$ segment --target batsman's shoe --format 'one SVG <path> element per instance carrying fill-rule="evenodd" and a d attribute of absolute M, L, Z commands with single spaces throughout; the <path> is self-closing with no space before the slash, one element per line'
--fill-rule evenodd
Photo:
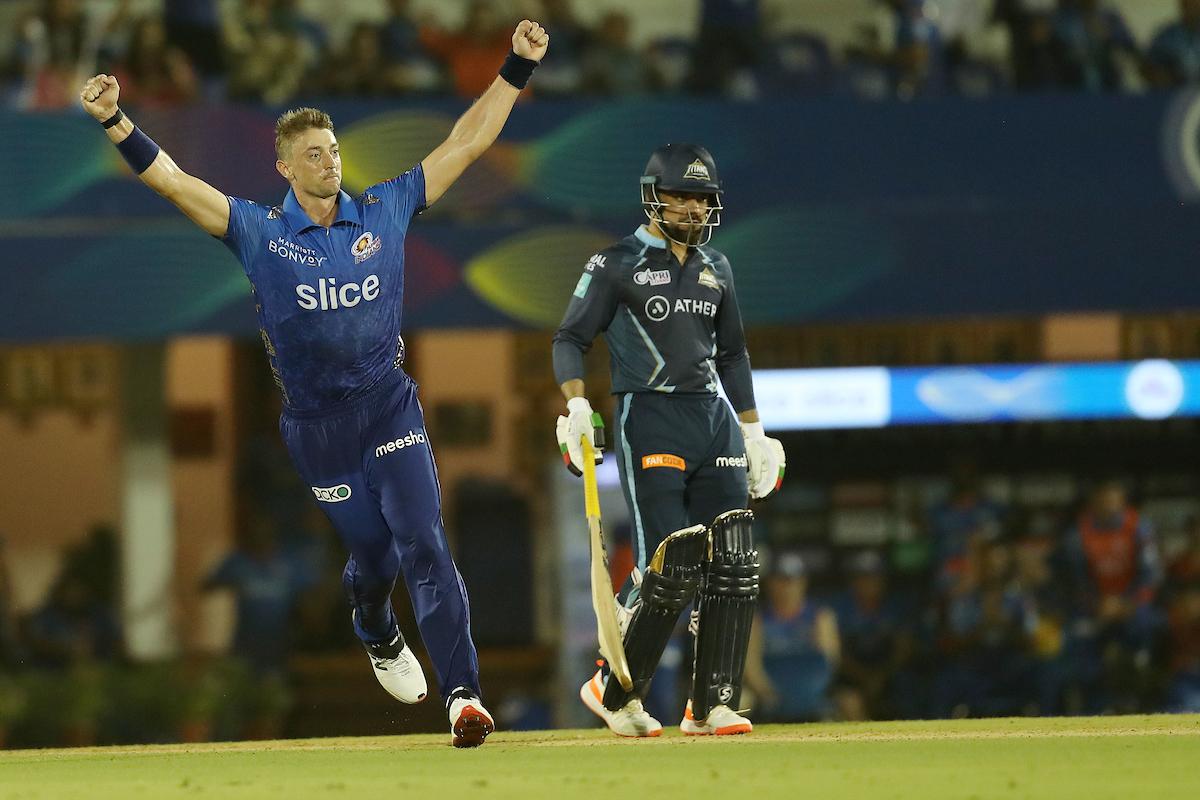
<path fill-rule="evenodd" d="M 404 703 L 413 704 L 425 699 L 427 692 L 427 683 L 421 667 L 412 651 L 398 634 L 387 644 L 365 644 L 366 649 L 373 667 L 373 673 L 384 689 L 396 699 Z"/>
<path fill-rule="evenodd" d="M 580 696 L 585 705 L 594 713 L 601 718 L 612 732 L 622 737 L 656 737 L 662 735 L 662 725 L 644 710 L 640 698 L 633 698 L 617 711 L 609 711 L 602 702 L 605 684 L 602 671 L 598 670 L 592 678 L 581 687 Z"/>
<path fill-rule="evenodd" d="M 458 748 L 476 747 L 482 745 L 487 736 L 495 730 L 494 720 L 484 707 L 479 698 L 466 687 L 458 687 L 450 695 L 447 706 L 452 736 L 452 744 Z"/>
<path fill-rule="evenodd" d="M 679 727 L 685 735 L 729 735 L 746 734 L 752 732 L 753 726 L 750 720 L 724 705 L 718 705 L 712 708 L 706 719 L 699 721 L 695 720 L 692 711 L 692 704 L 689 699 L 686 707 L 684 718 Z"/>

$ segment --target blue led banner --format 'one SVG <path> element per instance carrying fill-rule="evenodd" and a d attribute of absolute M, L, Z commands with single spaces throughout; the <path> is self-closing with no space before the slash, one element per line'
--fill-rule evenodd
<path fill-rule="evenodd" d="M 753 375 L 758 408 L 768 430 L 884 427 L 890 425 L 924 425 L 1095 419 L 1163 419 L 1169 417 L 1200 416 L 1200 361 L 1147 361 L 1091 364 L 979 365 L 925 368 L 877 368 L 758 370 Z"/>

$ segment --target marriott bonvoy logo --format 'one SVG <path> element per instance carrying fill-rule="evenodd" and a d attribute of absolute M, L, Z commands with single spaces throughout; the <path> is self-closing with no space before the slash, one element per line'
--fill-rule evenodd
<path fill-rule="evenodd" d="M 384 443 L 377 447 L 375 451 L 376 458 L 379 458 L 402 449 L 416 445 L 427 443 L 427 438 L 423 430 L 421 431 L 410 430 L 406 435 Z"/>

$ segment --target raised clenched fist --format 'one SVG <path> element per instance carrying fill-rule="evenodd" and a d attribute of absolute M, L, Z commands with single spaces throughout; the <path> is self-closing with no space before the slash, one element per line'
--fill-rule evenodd
<path fill-rule="evenodd" d="M 546 53 L 549 40 L 549 36 L 545 29 L 536 22 L 528 20 L 522 20 L 518 25 L 512 39 L 513 52 L 518 56 L 540 62 Z"/>
<path fill-rule="evenodd" d="M 87 113 L 102 123 L 116 113 L 120 87 L 116 78 L 106 74 L 99 74 L 87 80 L 80 93 L 81 104 Z"/>

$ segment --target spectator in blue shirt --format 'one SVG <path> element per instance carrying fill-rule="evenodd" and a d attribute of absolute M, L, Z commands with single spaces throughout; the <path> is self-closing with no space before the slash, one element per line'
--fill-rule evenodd
<path fill-rule="evenodd" d="M 1122 53 L 1136 55 L 1136 47 L 1132 36 L 1120 12 L 1102 7 L 1100 0 L 1060 0 L 1059 8 L 1053 19 L 1052 49 L 1060 83 L 1071 88 L 1083 89 L 1090 92 L 1117 91 L 1124 87 L 1119 57 Z"/>
<path fill-rule="evenodd" d="M 1179 0 L 1180 19 L 1161 28 L 1155 36 L 1147 53 L 1145 71 L 1147 80 L 1155 87 L 1171 87 L 1200 82 L 1200 0 Z"/>
<path fill-rule="evenodd" d="M 832 610 L 808 599 L 806 570 L 803 560 L 796 553 L 784 553 L 777 558 L 766 581 L 766 602 L 754 623 L 745 671 L 745 684 L 756 694 L 763 718 L 783 722 L 811 721 L 824 718 L 830 715 L 829 690 L 840 653 L 836 616 Z"/>
<path fill-rule="evenodd" d="M 307 560 L 282 550 L 278 544 L 276 533 L 269 518 L 258 513 L 251 520 L 237 549 L 226 557 L 203 583 L 206 590 L 225 588 L 232 590 L 236 599 L 236 623 L 232 654 L 248 662 L 258 674 L 282 674 L 285 670 L 291 643 L 294 611 L 299 597 L 316 583 L 316 576 Z"/>
<path fill-rule="evenodd" d="M 835 604 L 841 644 L 841 657 L 838 700 L 844 717 L 853 720 L 888 718 L 895 715 L 892 700 L 897 673 L 906 663 L 912 652 L 912 639 L 904 610 L 894 597 L 888 597 L 885 567 L 882 557 L 876 551 L 863 551 L 849 560 L 850 588 Z"/>

